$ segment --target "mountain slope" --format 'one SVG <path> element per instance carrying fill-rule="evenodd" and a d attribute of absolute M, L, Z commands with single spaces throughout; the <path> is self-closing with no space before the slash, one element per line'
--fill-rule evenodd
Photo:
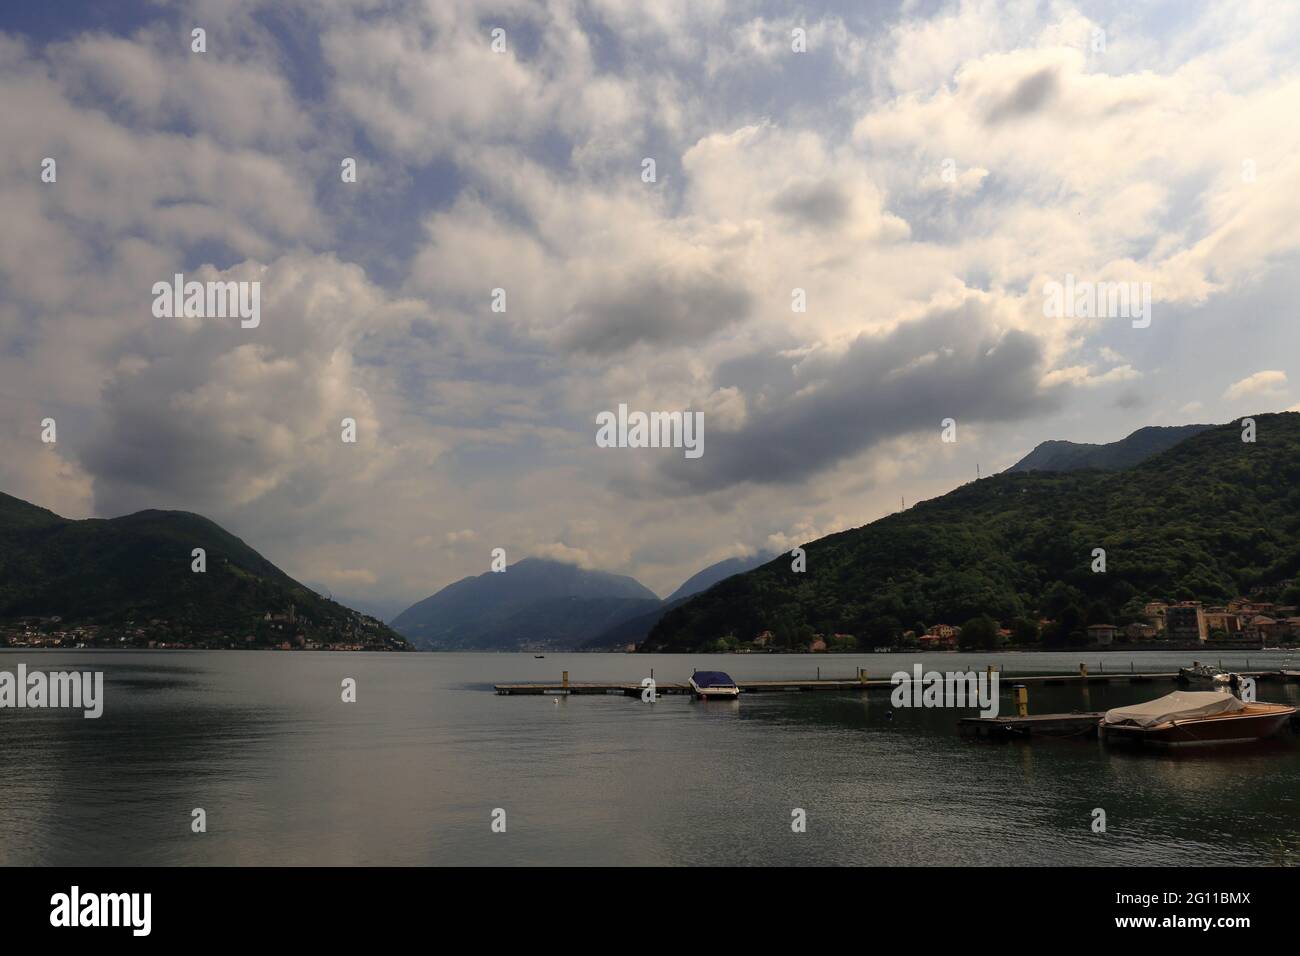
<path fill-rule="evenodd" d="M 301 633 L 328 642 L 351 642 L 355 631 L 359 642 L 401 646 L 405 644 L 390 630 L 309 590 L 214 522 L 193 513 L 151 510 L 111 519 L 70 520 L 0 493 L 0 621 L 24 617 L 60 617 L 69 624 L 115 626 L 159 620 L 160 635 L 173 640 L 221 636 L 277 643 Z M 265 626 L 264 615 L 286 613 L 293 606 L 295 633 Z M 196 573 L 191 568 L 194 547 L 206 551 L 206 572 Z"/>
<path fill-rule="evenodd" d="M 529 647 L 577 647 L 616 624 L 658 606 L 659 597 L 630 577 L 589 570 L 549 559 L 527 558 L 500 572 L 488 572 L 458 581 L 408 608 L 390 622 L 393 628 L 424 649 L 468 648 L 514 650 Z"/>
<path fill-rule="evenodd" d="M 624 647 L 629 644 L 641 644 L 665 613 L 683 603 L 691 597 L 734 575 L 750 570 L 772 559 L 773 555 L 764 551 L 751 556 L 725 559 L 703 569 L 690 577 L 660 605 L 645 613 L 621 622 L 586 643 L 583 649 L 594 650 Z"/>
<path fill-rule="evenodd" d="M 1072 471 L 1088 469 L 1116 470 L 1131 467 L 1213 426 L 1194 424 L 1181 426 L 1150 426 L 1139 429 L 1119 441 L 1103 444 L 1093 444 L 1056 440 L 1041 443 L 1020 461 L 1008 468 L 1007 472 L 1040 471 Z"/>
<path fill-rule="evenodd" d="M 959 623 L 985 613 L 1005 622 L 1021 615 L 1071 619 L 1086 611 L 1089 617 L 1123 619 L 1148 598 L 1224 600 L 1254 586 L 1278 586 L 1300 571 L 1300 413 L 1257 415 L 1258 441 L 1243 443 L 1238 423 L 1211 427 L 1130 469 L 1110 472 L 1009 472 L 969 484 L 898 514 L 806 544 L 807 571 L 796 574 L 783 559 L 723 582 L 663 616 L 641 649 L 690 651 L 728 635 L 742 641 L 770 628 L 779 645 L 793 646 L 811 631 L 865 635 L 888 619 L 901 625 Z M 1091 572 L 1094 548 L 1106 549 L 1107 572 Z"/>
<path fill-rule="evenodd" d="M 721 581 L 736 574 L 743 573 L 771 560 L 775 556 L 768 552 L 760 552 L 750 556 L 728 558 L 707 567 L 690 577 L 675 591 L 665 599 L 665 604 L 672 604 L 706 590 Z"/>
<path fill-rule="evenodd" d="M 349 592 L 340 592 L 330 585 L 314 580 L 302 582 L 313 591 L 337 603 L 380 621 L 388 622 L 406 607 L 405 602 L 397 602 L 390 600 L 361 597 Z"/>
<path fill-rule="evenodd" d="M 685 602 L 688 598 L 681 598 L 676 601 L 659 603 L 645 612 L 626 619 L 604 630 L 583 644 L 582 650 L 596 651 L 625 648 L 629 644 L 641 644 L 659 621 L 670 610 Z"/>

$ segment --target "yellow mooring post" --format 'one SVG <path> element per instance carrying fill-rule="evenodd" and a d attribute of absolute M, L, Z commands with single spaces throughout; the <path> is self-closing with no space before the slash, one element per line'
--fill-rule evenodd
<path fill-rule="evenodd" d="M 569 686 L 569 673 L 566 669 L 562 673 L 562 686 L 567 689 Z"/>
<path fill-rule="evenodd" d="M 858 678 L 861 684 L 866 684 L 868 680 L 867 673 L 865 669 L 859 666 L 858 671 Z"/>
<path fill-rule="evenodd" d="M 1088 672 L 1087 668 L 1086 663 L 1080 663 L 1079 668 L 1079 673 L 1081 677 L 1086 679 L 1088 676 Z"/>
<path fill-rule="evenodd" d="M 1028 717 L 1027 696 L 1027 689 L 1025 685 L 1014 685 L 1013 690 L 1013 694 L 1017 708 L 1017 713 L 1019 717 Z"/>

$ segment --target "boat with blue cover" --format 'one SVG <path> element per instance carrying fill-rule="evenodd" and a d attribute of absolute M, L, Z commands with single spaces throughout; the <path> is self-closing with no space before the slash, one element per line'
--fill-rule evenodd
<path fill-rule="evenodd" d="M 733 679 L 727 673 L 716 671 L 695 671 L 689 681 L 689 685 L 693 695 L 697 700 L 738 698 L 740 691 Z"/>

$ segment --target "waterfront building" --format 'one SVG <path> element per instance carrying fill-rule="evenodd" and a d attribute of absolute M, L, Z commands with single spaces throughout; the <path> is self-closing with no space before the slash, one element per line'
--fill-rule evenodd
<path fill-rule="evenodd" d="M 1136 621 L 1127 625 L 1124 630 L 1127 637 L 1132 641 L 1150 641 L 1156 639 L 1158 632 L 1156 627 L 1152 624 Z"/>
<path fill-rule="evenodd" d="M 1210 609 L 1205 615 L 1208 632 L 1222 631 L 1227 637 L 1232 638 L 1239 636 L 1243 631 L 1242 621 L 1240 615 L 1226 610 Z"/>
<path fill-rule="evenodd" d="M 1117 627 L 1111 624 L 1094 624 L 1087 627 L 1087 634 L 1090 642 L 1100 646 L 1108 646 L 1113 643 L 1117 634 Z"/>
<path fill-rule="evenodd" d="M 1181 643 L 1206 642 L 1208 635 L 1208 629 L 1204 611 L 1200 604 L 1192 603 L 1184 603 L 1167 607 L 1164 615 L 1166 636 L 1168 640 Z"/>

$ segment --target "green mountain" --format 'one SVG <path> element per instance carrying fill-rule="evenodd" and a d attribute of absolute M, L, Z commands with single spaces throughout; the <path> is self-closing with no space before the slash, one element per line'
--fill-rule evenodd
<path fill-rule="evenodd" d="M 584 569 L 552 559 L 526 558 L 500 572 L 487 572 L 455 582 L 407 609 L 392 620 L 392 627 L 422 649 L 475 649 L 500 650 L 577 648 L 623 621 L 659 607 L 659 597 L 631 577 Z"/>
<path fill-rule="evenodd" d="M 323 643 L 359 643 L 378 648 L 405 648 L 407 643 L 381 623 L 324 598 L 294 580 L 239 539 L 204 517 L 186 512 L 150 510 L 112 519 L 70 520 L 0 492 L 0 625 L 24 618 L 61 618 L 60 627 L 95 625 L 118 635 L 141 627 L 148 639 L 197 643 L 276 644 L 299 635 Z M 192 571 L 192 550 L 205 549 L 206 572 Z M 289 616 L 292 607 L 293 621 L 266 622 L 266 614 Z"/>
<path fill-rule="evenodd" d="M 1105 444 L 1091 444 L 1057 440 L 1043 442 L 1006 471 L 1073 471 L 1087 469 L 1115 470 L 1131 467 L 1213 426 L 1198 424 L 1179 426 L 1149 426 L 1139 429 L 1121 440 Z"/>
<path fill-rule="evenodd" d="M 1244 443 L 1239 423 L 1210 427 L 1125 471 L 1009 472 L 968 484 L 903 512 L 805 545 L 807 570 L 794 573 L 789 555 L 721 583 L 665 615 L 640 649 L 678 651 L 730 646 L 770 629 L 778 646 L 796 646 L 814 632 L 854 634 L 863 644 L 890 643 L 901 628 L 965 621 L 984 614 L 1006 623 L 1042 615 L 1058 621 L 1062 639 L 1077 635 L 1085 623 L 1120 623 L 1136 617 L 1146 599 L 1199 599 L 1219 602 L 1259 586 L 1279 594 L 1300 569 L 1300 413 L 1256 415 L 1257 441 Z M 1106 572 L 1093 573 L 1094 548 L 1105 549 Z"/>

